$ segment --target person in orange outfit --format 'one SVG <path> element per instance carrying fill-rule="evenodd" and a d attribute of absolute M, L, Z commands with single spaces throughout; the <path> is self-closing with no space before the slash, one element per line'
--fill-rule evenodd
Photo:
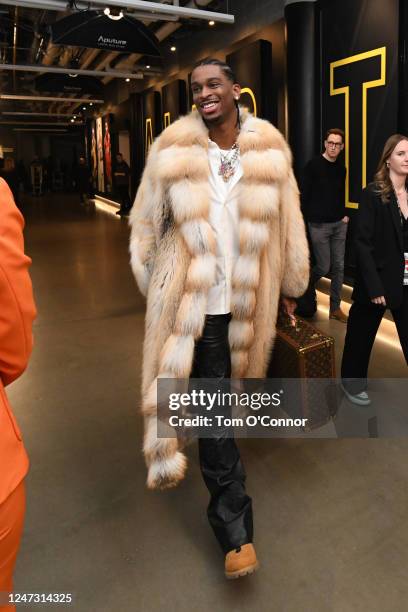
<path fill-rule="evenodd" d="M 0 611 L 14 610 L 15 606 L 6 602 L 6 593 L 11 592 L 13 572 L 21 537 L 25 510 L 25 498 L 24 479 L 27 473 L 29 464 L 19 428 L 13 415 L 4 388 L 19 377 L 25 371 L 32 348 L 32 325 L 36 312 L 31 282 L 28 270 L 31 260 L 24 253 L 23 228 L 24 224 L 23 217 L 15 205 L 12 194 L 6 182 L 0 178 L 0 598 Z"/>

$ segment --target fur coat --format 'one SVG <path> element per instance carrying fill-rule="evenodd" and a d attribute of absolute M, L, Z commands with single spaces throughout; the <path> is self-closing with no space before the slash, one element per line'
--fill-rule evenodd
<path fill-rule="evenodd" d="M 209 190 L 208 131 L 198 112 L 194 111 L 166 128 L 152 145 L 130 217 L 131 232 L 130 243 L 131 266 L 140 290 L 147 297 L 142 380 L 142 410 L 145 420 L 144 452 L 148 469 L 147 485 L 151 488 L 162 488 L 175 485 L 185 475 L 186 457 L 179 448 L 177 438 L 157 438 L 157 378 L 188 378 L 191 372 L 195 342 L 202 333 L 206 312 L 207 294 L 215 279 L 215 238 L 208 221 L 210 200 Z M 275 333 L 279 296 L 298 297 L 306 290 L 309 274 L 309 256 L 304 224 L 300 210 L 298 188 L 292 171 L 290 150 L 280 132 L 269 123 L 241 111 L 241 130 L 238 138 L 243 174 L 238 185 L 240 255 L 233 270 L 231 314 L 229 336 L 233 378 L 265 376 Z"/>

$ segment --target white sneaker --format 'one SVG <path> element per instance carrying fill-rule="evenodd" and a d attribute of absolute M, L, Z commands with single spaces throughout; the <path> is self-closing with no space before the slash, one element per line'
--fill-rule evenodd
<path fill-rule="evenodd" d="M 361 391 L 361 392 L 357 394 L 353 394 L 349 393 L 343 385 L 344 384 L 340 383 L 340 386 L 342 390 L 346 396 L 349 401 L 355 404 L 362 406 L 367 406 L 371 404 L 371 400 L 368 395 L 366 391 Z"/>

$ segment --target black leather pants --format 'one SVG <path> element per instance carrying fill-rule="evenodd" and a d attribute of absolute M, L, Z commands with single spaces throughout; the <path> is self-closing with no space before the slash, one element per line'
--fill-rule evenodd
<path fill-rule="evenodd" d="M 199 456 L 201 472 L 211 497 L 207 512 L 210 524 L 221 547 L 225 553 L 246 543 L 253 542 L 252 500 L 245 492 L 245 473 L 237 446 L 229 428 L 218 427 L 211 430 L 211 438 L 199 438 Z M 203 335 L 196 344 L 191 378 L 229 378 L 231 374 L 231 363 L 228 339 L 228 327 L 231 315 L 207 315 Z"/>

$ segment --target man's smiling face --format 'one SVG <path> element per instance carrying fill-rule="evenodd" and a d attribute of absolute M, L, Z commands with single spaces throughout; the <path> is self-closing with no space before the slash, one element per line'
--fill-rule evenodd
<path fill-rule="evenodd" d="M 215 65 L 205 65 L 195 68 L 192 74 L 191 85 L 193 96 L 193 100 L 199 113 L 207 123 L 221 124 L 232 113 L 236 113 L 235 99 L 239 99 L 240 87 L 237 83 L 230 81 L 219 66 Z"/>

